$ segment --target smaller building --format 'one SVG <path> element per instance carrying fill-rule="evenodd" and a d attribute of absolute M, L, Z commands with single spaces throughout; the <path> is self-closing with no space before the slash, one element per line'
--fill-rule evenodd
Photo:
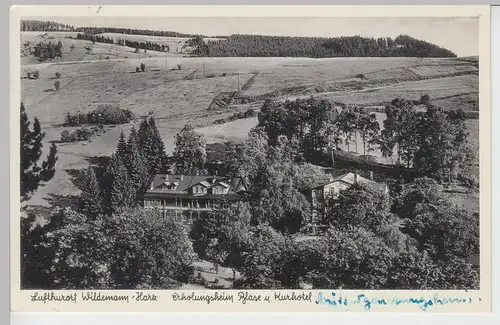
<path fill-rule="evenodd" d="M 172 218 L 177 221 L 182 221 L 189 224 L 202 212 L 212 210 L 217 201 L 223 198 L 229 201 L 237 201 L 243 198 L 241 194 L 248 189 L 241 178 L 232 178 L 213 176 L 180 175 L 164 174 L 158 174 L 154 178 L 148 191 L 144 195 L 143 200 L 145 209 L 159 209 L 164 216 Z"/>
<path fill-rule="evenodd" d="M 318 221 L 318 218 L 322 216 L 327 210 L 330 202 L 338 197 L 341 191 L 349 188 L 356 183 L 362 184 L 378 191 L 388 194 L 388 188 L 386 184 L 376 182 L 370 179 L 365 178 L 355 173 L 350 172 L 336 177 L 332 177 L 329 179 L 322 179 L 314 181 L 307 194 L 312 206 L 313 212 L 311 223 L 315 225 Z"/>

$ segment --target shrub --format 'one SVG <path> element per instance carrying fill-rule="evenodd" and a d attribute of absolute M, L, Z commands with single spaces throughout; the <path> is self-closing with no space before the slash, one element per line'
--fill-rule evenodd
<path fill-rule="evenodd" d="M 71 51 L 72 50 L 76 47 L 75 46 L 73 43 L 70 47 Z"/>
<path fill-rule="evenodd" d="M 67 130 L 63 130 L 61 133 L 61 141 L 64 142 L 74 142 L 75 140 L 73 134 L 72 134 Z"/>
<path fill-rule="evenodd" d="M 60 81 L 56 81 L 54 84 L 54 87 L 57 92 L 60 88 Z"/>
<path fill-rule="evenodd" d="M 94 126 L 90 128 L 87 128 L 82 126 L 81 128 L 76 130 L 72 133 L 64 129 L 61 133 L 61 141 L 64 142 L 88 141 L 90 141 L 92 136 L 100 134 L 103 127 L 104 126 L 100 125 L 98 126 Z"/>
<path fill-rule="evenodd" d="M 140 68 L 138 67 L 136 67 L 136 71 L 137 73 L 141 72 Z"/>
<path fill-rule="evenodd" d="M 357 73 L 356 78 L 362 79 L 366 79 L 365 75 L 363 74 L 358 74 Z"/>
<path fill-rule="evenodd" d="M 65 124 L 71 126 L 78 126 L 82 124 L 87 124 L 88 122 L 88 115 L 84 113 L 78 113 L 74 115 L 72 115 L 68 112 L 65 117 Z"/>
<path fill-rule="evenodd" d="M 215 76 L 215 74 L 210 74 L 205 77 L 207 78 L 214 78 Z"/>
<path fill-rule="evenodd" d="M 424 105 L 427 105 L 430 101 L 430 96 L 427 94 L 425 94 L 420 97 L 420 103 Z"/>
<path fill-rule="evenodd" d="M 56 71 L 55 76 L 58 80 L 61 76 L 62 75 L 58 72 L 57 73 Z"/>
<path fill-rule="evenodd" d="M 34 79 L 38 79 L 39 77 L 39 71 L 37 70 L 31 72 L 31 77 Z"/>
<path fill-rule="evenodd" d="M 127 110 L 120 109 L 117 104 L 104 104 L 98 106 L 97 109 L 87 114 L 83 113 L 78 113 L 74 115 L 67 113 L 65 117 L 65 124 L 71 126 L 79 126 L 83 124 L 92 124 L 97 125 L 91 129 L 94 130 L 98 130 L 95 132 L 100 132 L 101 129 L 103 129 L 103 125 L 108 124 L 112 125 L 117 124 L 123 124 L 128 122 L 133 119 L 133 115 L 131 111 Z"/>
<path fill-rule="evenodd" d="M 31 71 L 25 71 L 26 75 L 27 78 L 30 79 L 33 77 L 30 75 L 32 75 Z"/>
<path fill-rule="evenodd" d="M 252 109 L 248 109 L 244 114 L 244 116 L 245 118 L 254 117 L 257 115 L 255 111 Z"/>
<path fill-rule="evenodd" d="M 143 71 L 144 72 L 146 67 L 144 63 L 141 63 L 140 67 L 141 71 Z"/>
<path fill-rule="evenodd" d="M 98 106 L 96 110 L 91 114 L 91 120 L 90 118 L 92 124 L 121 124 L 128 123 L 133 117 L 131 112 L 127 110 L 120 109 L 117 104 L 104 104 Z"/>
<path fill-rule="evenodd" d="M 181 64 L 177 64 L 178 71 L 179 70 L 183 69 L 182 68 Z"/>

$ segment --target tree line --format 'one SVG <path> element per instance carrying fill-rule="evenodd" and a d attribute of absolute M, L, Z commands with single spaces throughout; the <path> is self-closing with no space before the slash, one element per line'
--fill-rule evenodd
<path fill-rule="evenodd" d="M 160 44 L 149 41 L 143 42 L 134 41 L 121 39 L 117 39 L 116 41 L 112 38 L 97 35 L 89 34 L 84 34 L 80 33 L 76 35 L 78 40 L 86 40 L 94 42 L 110 44 L 116 44 L 133 48 L 147 50 L 159 51 L 163 52 L 165 51 L 169 51 L 168 45 Z"/>
<path fill-rule="evenodd" d="M 127 34 L 134 35 L 156 36 L 169 37 L 176 37 L 191 38 L 197 36 L 194 34 L 187 34 L 170 31 L 164 31 L 140 29 L 105 27 L 75 27 L 67 24 L 63 24 L 51 21 L 29 20 L 21 20 L 21 31 L 67 31 L 78 32 L 92 35 L 96 34 L 109 33 Z"/>
<path fill-rule="evenodd" d="M 75 32 L 81 32 L 81 33 L 93 35 L 93 34 L 112 33 L 124 34 L 137 35 L 151 36 L 172 37 L 187 38 L 191 38 L 197 36 L 194 34 L 186 34 L 177 32 L 169 31 L 148 30 L 142 29 L 119 28 L 109 27 L 79 27 L 75 28 Z"/>
<path fill-rule="evenodd" d="M 21 20 L 20 25 L 22 31 L 48 31 L 46 32 L 53 31 L 75 31 L 75 28 L 73 26 L 66 24 L 62 24 L 57 22 L 51 21 L 29 20 Z"/>
<path fill-rule="evenodd" d="M 316 58 L 339 57 L 457 57 L 454 53 L 446 49 L 425 41 L 416 39 L 406 35 L 401 35 L 395 38 L 370 38 L 357 36 L 328 38 L 247 35 L 232 35 L 222 40 L 204 43 L 196 41 L 196 54 L 203 56 L 216 57 L 311 57 Z"/>

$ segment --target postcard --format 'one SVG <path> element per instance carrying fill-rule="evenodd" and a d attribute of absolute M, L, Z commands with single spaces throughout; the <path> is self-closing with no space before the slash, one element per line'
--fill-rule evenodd
<path fill-rule="evenodd" d="M 11 182 L 11 311 L 265 312 L 488 312 L 491 308 L 490 8 L 486 6 L 15 6 L 11 7 Z"/>

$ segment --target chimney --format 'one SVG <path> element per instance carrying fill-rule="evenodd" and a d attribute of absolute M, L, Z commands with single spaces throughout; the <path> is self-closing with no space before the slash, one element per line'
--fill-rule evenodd
<path fill-rule="evenodd" d="M 358 182 L 359 180 L 359 175 L 356 171 L 355 176 L 355 182 Z"/>
<path fill-rule="evenodd" d="M 370 171 L 370 175 L 369 173 L 370 177 L 370 178 L 373 182 L 373 171 Z"/>
<path fill-rule="evenodd" d="M 182 174 L 180 177 L 181 182 L 182 181 L 183 181 L 184 176 Z"/>
<path fill-rule="evenodd" d="M 151 181 L 150 186 L 150 190 L 153 190 L 154 188 L 154 181 Z"/>
<path fill-rule="evenodd" d="M 168 174 L 166 174 L 165 179 L 166 180 L 168 180 Z"/>

